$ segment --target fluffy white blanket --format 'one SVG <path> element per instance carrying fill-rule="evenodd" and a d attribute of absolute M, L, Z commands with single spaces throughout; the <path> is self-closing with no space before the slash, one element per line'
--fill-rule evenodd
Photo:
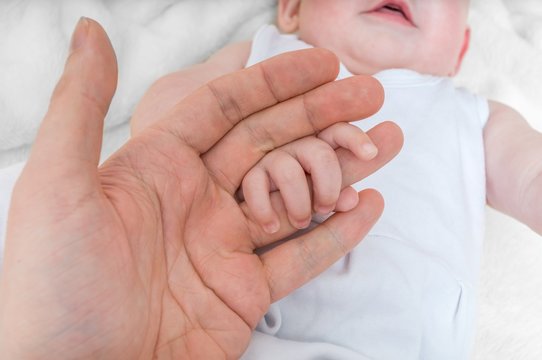
<path fill-rule="evenodd" d="M 71 32 L 77 19 L 82 15 L 97 19 L 107 29 L 118 56 L 120 74 L 118 91 L 107 119 L 103 156 L 109 154 L 128 138 L 127 122 L 137 100 L 157 77 L 201 60 L 228 42 L 248 38 L 260 24 L 273 21 L 275 0 L 269 0 L 108 0 L 2 0 L 0 6 L 0 167 L 23 160 L 34 137 L 40 120 L 46 110 L 49 96 L 62 68 Z M 478 322 L 478 332 L 473 359 L 542 359 L 542 280 L 542 239 L 524 226 L 493 211 L 488 211 L 488 234 L 486 239 Z M 522 112 L 535 128 L 542 129 L 542 68 L 542 5 L 539 0 L 473 0 L 471 19 L 473 34 L 471 49 L 456 83 L 489 97 L 512 105 Z"/>

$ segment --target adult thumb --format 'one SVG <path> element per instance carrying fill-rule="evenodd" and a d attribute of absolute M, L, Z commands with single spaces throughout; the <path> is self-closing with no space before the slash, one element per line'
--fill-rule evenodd
<path fill-rule="evenodd" d="M 87 18 L 81 18 L 77 24 L 71 40 L 70 51 L 63 73 L 53 93 L 47 113 L 40 127 L 29 158 L 25 171 L 43 176 L 61 177 L 68 173 L 86 176 L 95 174 L 99 162 L 103 131 L 103 123 L 117 85 L 117 64 L 114 51 L 104 29 L 96 22 Z"/>

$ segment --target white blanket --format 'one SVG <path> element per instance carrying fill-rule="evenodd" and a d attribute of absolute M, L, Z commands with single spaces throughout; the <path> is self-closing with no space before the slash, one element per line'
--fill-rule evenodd
<path fill-rule="evenodd" d="M 97 19 L 106 28 L 118 55 L 120 74 L 118 90 L 107 119 L 103 156 L 107 156 L 128 138 L 127 122 L 134 105 L 151 83 L 160 76 L 201 60 L 228 42 L 249 38 L 259 25 L 273 21 L 275 0 L 109 0 L 1 0 L 0 5 L 0 168 L 25 158 L 64 62 L 71 33 L 78 18 L 83 15 Z M 542 359 L 542 260 L 542 239 L 523 225 L 489 210 L 478 321 L 478 333 L 473 359 Z M 474 0 L 471 21 L 473 32 L 471 49 L 456 83 L 494 99 L 516 107 L 537 129 L 542 129 L 542 51 L 542 3 L 538 0 Z"/>

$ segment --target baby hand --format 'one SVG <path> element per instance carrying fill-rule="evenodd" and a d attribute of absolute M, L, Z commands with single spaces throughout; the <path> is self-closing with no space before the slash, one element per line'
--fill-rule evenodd
<path fill-rule="evenodd" d="M 309 227 L 313 212 L 324 215 L 334 211 L 349 211 L 357 205 L 359 199 L 356 191 L 350 186 L 343 188 L 341 166 L 335 150 L 340 147 L 348 149 L 359 159 L 369 161 L 377 155 L 378 150 L 367 134 L 357 127 L 348 123 L 337 123 L 319 133 L 317 137 L 311 136 L 289 143 L 269 153 L 247 173 L 243 180 L 241 188 L 243 197 L 254 219 L 269 234 L 277 232 L 280 227 L 279 217 L 273 208 L 271 200 L 271 192 L 279 190 L 291 225 L 299 229 Z M 312 207 L 311 194 L 313 199 L 314 207 Z"/>

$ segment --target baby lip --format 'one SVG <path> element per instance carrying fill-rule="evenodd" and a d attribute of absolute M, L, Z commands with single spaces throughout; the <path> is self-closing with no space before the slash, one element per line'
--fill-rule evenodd
<path fill-rule="evenodd" d="M 405 14 L 400 7 L 398 7 L 394 5 L 387 5 L 385 6 L 378 11 L 396 12 L 401 14 L 404 18 L 408 20 L 407 16 Z"/>
<path fill-rule="evenodd" d="M 392 1 L 388 0 L 381 3 L 368 12 L 379 13 L 383 13 L 394 14 L 402 16 L 404 20 L 411 24 L 413 26 L 415 26 L 410 9 L 407 3 L 398 0 Z"/>

